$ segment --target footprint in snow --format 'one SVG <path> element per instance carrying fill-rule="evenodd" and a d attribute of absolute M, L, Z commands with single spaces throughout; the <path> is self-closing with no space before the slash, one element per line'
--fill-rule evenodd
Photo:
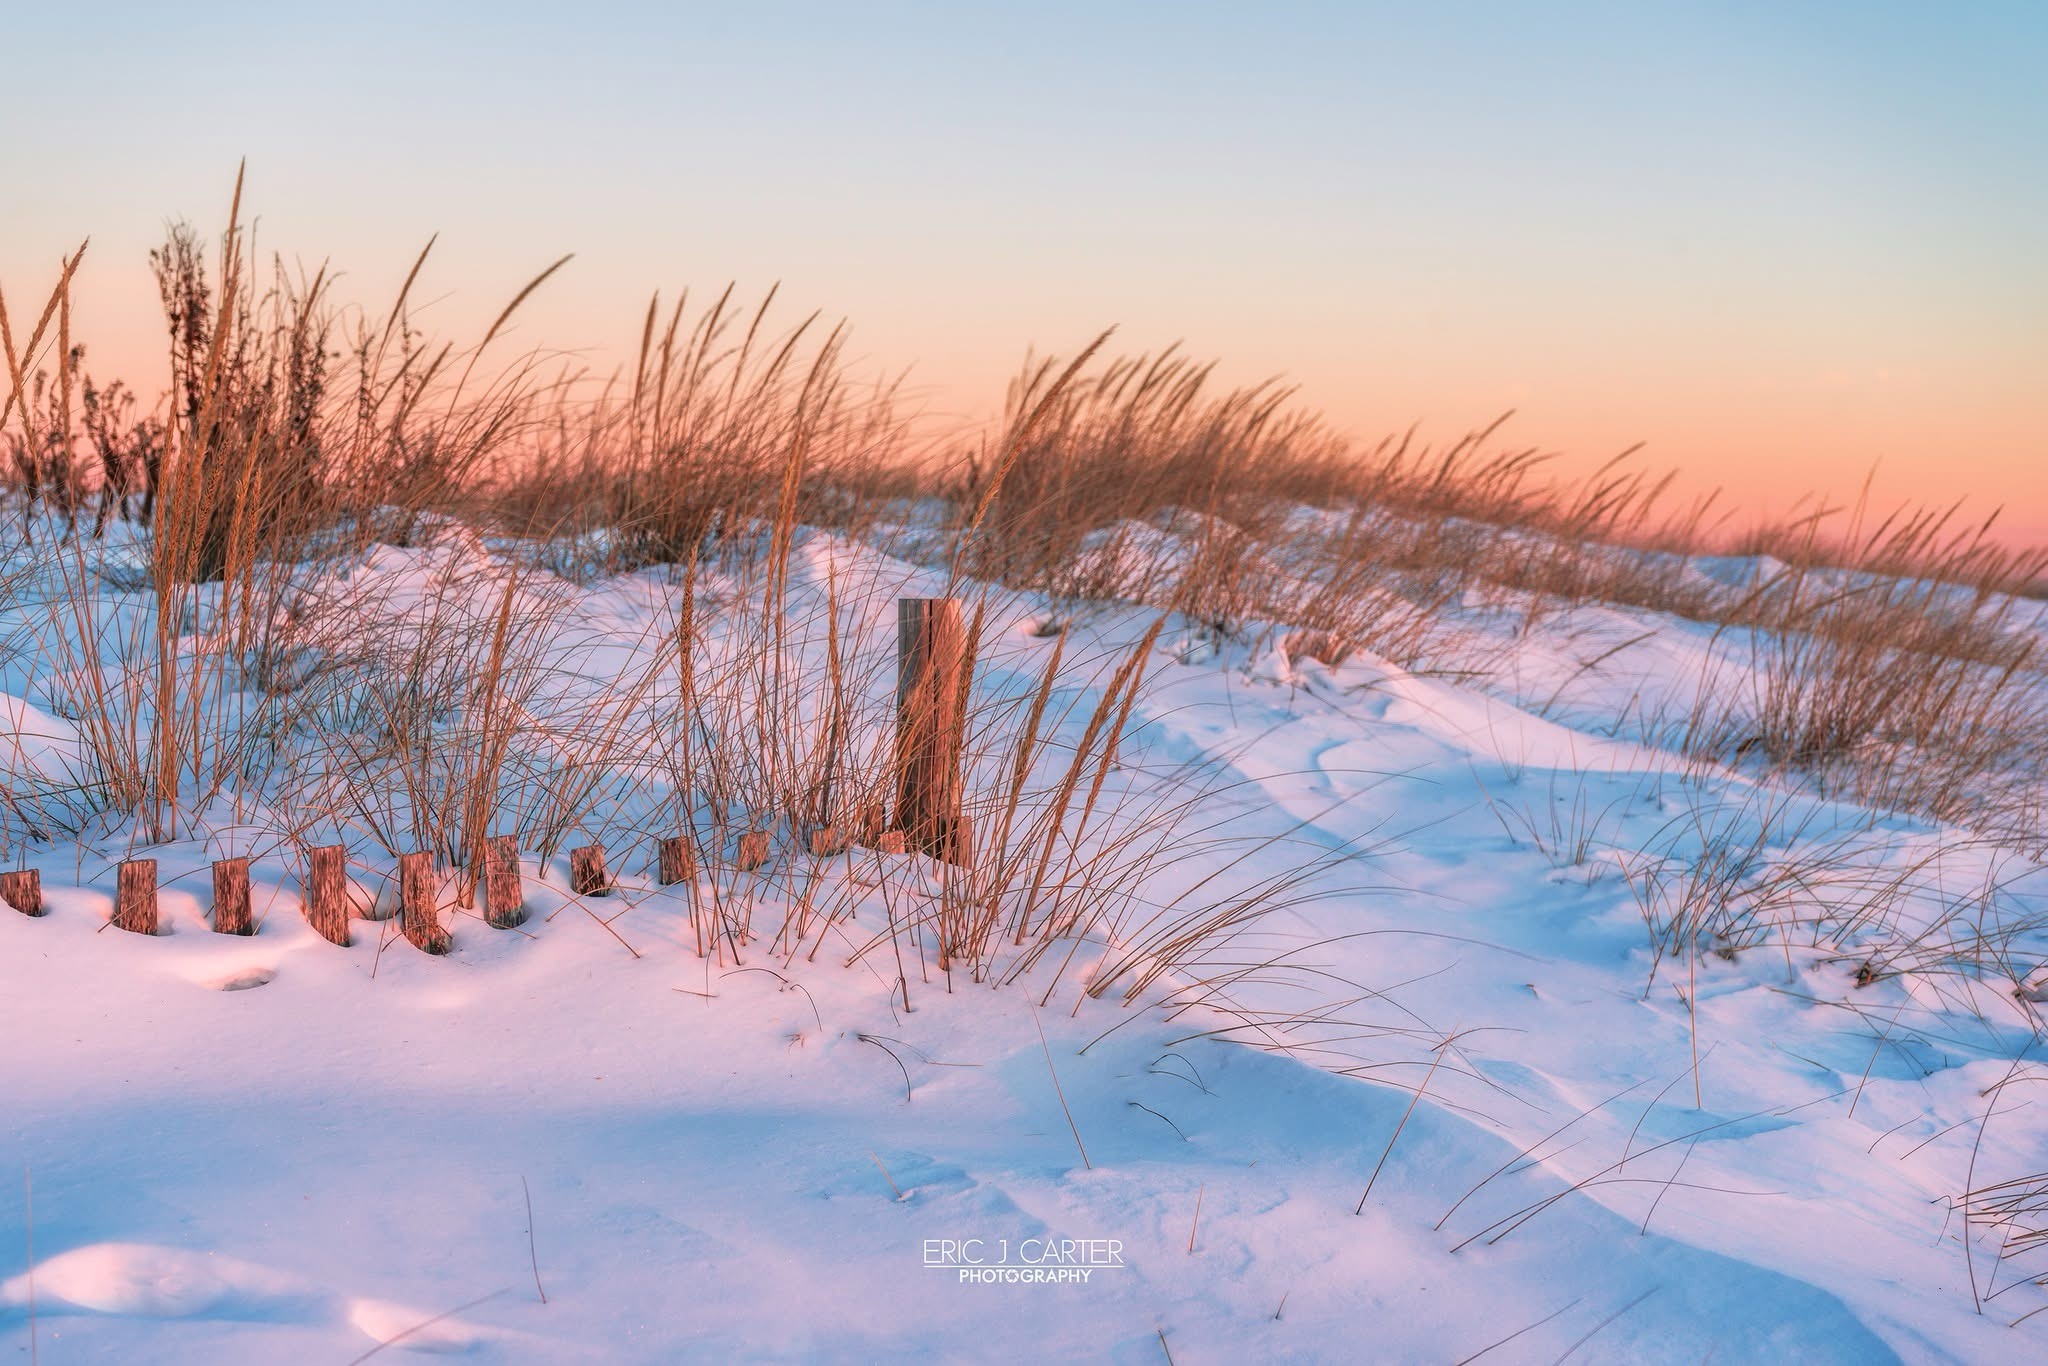
<path fill-rule="evenodd" d="M 232 956 L 225 970 L 219 958 L 209 954 L 171 966 L 169 971 L 200 988 L 225 992 L 241 991 L 264 985 L 276 979 L 279 971 L 278 963 L 245 951 Z"/>

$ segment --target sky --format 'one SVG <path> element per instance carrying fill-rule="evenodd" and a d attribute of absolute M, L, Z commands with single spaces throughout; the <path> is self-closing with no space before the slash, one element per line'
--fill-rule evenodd
<path fill-rule="evenodd" d="M 814 308 L 851 323 L 855 363 L 876 374 L 900 372 L 936 419 L 987 420 L 1028 350 L 1069 354 L 1112 323 L 1126 351 L 1179 342 L 1236 381 L 1284 375 L 1335 425 L 1369 440 L 1410 425 L 1446 441 L 1513 408 L 1509 442 L 1557 451 L 1568 474 L 1643 442 L 1642 463 L 1766 512 L 1813 492 L 1851 498 L 1874 468 L 1878 498 L 1998 507 L 2012 537 L 2048 541 L 2048 28 L 2048 4 L 1209 4 L 380 4 L 32 5 L 0 0 L 9 98 L 0 113 L 0 287 L 16 312 L 48 290 L 63 255 L 90 236 L 75 312 L 91 370 L 154 388 L 165 369 L 147 250 L 179 216 L 217 237 L 241 160 L 260 248 L 342 271 L 339 296 L 381 310 L 430 235 L 440 234 L 417 294 L 435 333 L 473 340 L 527 279 L 564 252 L 576 256 L 518 315 L 518 343 L 573 352 L 601 372 L 630 359 L 650 292 L 780 289 L 789 322 Z"/>

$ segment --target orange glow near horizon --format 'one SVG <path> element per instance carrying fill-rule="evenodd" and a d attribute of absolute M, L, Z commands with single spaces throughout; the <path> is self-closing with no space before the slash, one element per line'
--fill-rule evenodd
<path fill-rule="evenodd" d="M 507 352 L 557 347 L 599 373 L 629 362 L 650 289 L 781 286 L 779 315 L 850 320 L 855 373 L 908 375 L 912 396 L 938 420 L 989 421 L 1027 350 L 1069 354 L 1110 323 L 1125 353 L 1181 342 L 1232 384 L 1289 376 L 1304 403 L 1367 444 L 1417 422 L 1439 444 L 1515 409 L 1504 442 L 1561 452 L 1554 469 L 1571 477 L 1640 442 L 1643 469 L 1680 471 L 1681 498 L 1719 487 L 1733 527 L 1813 498 L 1853 502 L 1874 470 L 1873 505 L 1955 503 L 2012 542 L 2048 542 L 2048 185 L 2035 171 L 2048 134 L 2048 10 L 1995 2 L 1952 12 L 1882 3 L 1831 16 L 1784 6 L 1685 14 L 1665 7 L 1494 7 L 1485 24 L 1398 7 L 1283 5 L 1256 12 L 1194 0 L 1165 25 L 1143 6 L 1046 6 L 1031 13 L 811 6 L 797 25 L 750 13 L 596 0 L 572 27 L 546 6 L 365 6 L 347 31 L 267 11 L 255 25 L 231 3 L 169 23 L 155 8 L 115 0 L 89 51 L 55 10 L 24 18 L 21 107 L 69 110 L 61 134 L 0 139 L 0 184 L 23 188 L 0 223 L 0 285 L 19 324 L 80 238 L 92 234 L 73 321 L 93 371 L 149 390 L 165 369 L 146 252 L 179 215 L 216 237 L 236 163 L 246 156 L 257 249 L 343 270 L 338 296 L 381 313 L 428 235 L 441 234 L 414 300 L 431 335 L 472 341 L 532 273 L 567 250 L 578 258 L 522 309 Z M 99 92 L 82 103 L 65 83 L 67 43 Z"/>
<path fill-rule="evenodd" d="M 1512 411 L 1494 446 L 1545 451 L 1557 479 L 1579 478 L 1632 447 L 1631 467 L 1676 475 L 1667 510 L 1719 490 L 1715 508 L 1726 533 L 1815 506 L 1847 507 L 1869 486 L 1872 507 L 1961 505 L 1955 524 L 1976 524 L 1997 510 L 1994 537 L 2014 546 L 2048 545 L 2048 458 L 2042 454 L 2042 406 L 2017 375 L 2001 394 L 1991 377 L 1975 377 L 1981 394 L 1962 392 L 1956 378 L 1925 371 L 1823 365 L 1769 372 L 1715 366 L 1704 356 L 1686 373 L 1668 356 L 1629 374 L 1556 355 L 1512 368 L 1430 357 L 1420 344 L 1359 379 L 1323 359 L 1309 336 L 1277 336 L 1260 349 L 1272 368 L 1244 365 L 1242 355 L 1222 354 L 1218 383 L 1251 383 L 1275 375 L 1299 387 L 1299 403 L 1365 448 L 1415 424 L 1420 442 L 1441 446 Z M 911 319 L 897 318 L 882 349 L 854 318 L 852 354 L 858 378 L 904 377 L 906 406 L 924 413 L 927 433 L 979 430 L 999 420 L 1005 388 L 1024 362 L 1026 346 L 986 331 L 934 355 Z M 103 270 L 82 270 L 74 306 L 74 332 L 88 347 L 88 370 L 101 379 L 122 378 L 141 394 L 160 393 L 169 371 L 147 272 L 129 272 L 125 290 L 108 289 Z M 501 345 L 508 356 L 538 349 L 561 352 L 563 363 L 601 377 L 632 364 L 632 318 L 586 318 L 577 304 L 573 266 L 550 296 L 535 296 Z M 479 336 L 503 301 L 476 291 L 476 297 L 442 297 L 421 318 L 458 345 Z M 1036 341 L 1036 353 L 1071 353 L 1101 327 L 1092 321 Z M 1115 343 L 1153 350 L 1180 339 L 1119 327 Z M 12 311 L 38 291 L 1 278 Z M 802 317 L 793 298 L 778 313 L 786 324 Z"/>

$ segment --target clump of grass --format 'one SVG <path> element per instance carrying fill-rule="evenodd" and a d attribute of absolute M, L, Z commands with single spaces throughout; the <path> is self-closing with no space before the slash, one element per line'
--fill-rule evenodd
<path fill-rule="evenodd" d="M 1610 836 L 1639 794 L 1639 788 L 1598 803 L 1585 772 L 1574 774 L 1569 795 L 1561 789 L 1562 776 L 1554 771 L 1548 777 L 1543 795 L 1521 802 L 1497 799 L 1480 784 L 1489 808 L 1512 842 L 1529 844 L 1540 852 L 1553 869 L 1587 869 L 1588 881 L 1597 879 L 1606 865 L 1594 864 L 1594 854 L 1610 846 Z"/>
<path fill-rule="evenodd" d="M 824 327 L 817 312 L 784 329 L 771 321 L 776 289 L 748 310 L 730 285 L 693 317 L 686 290 L 663 315 L 659 296 L 649 302 L 632 374 L 613 377 L 584 399 L 569 384 L 557 388 L 549 417 L 517 460 L 498 464 L 491 492 L 476 501 L 502 522 L 544 532 L 567 526 L 605 534 L 603 566 L 612 571 L 652 564 L 678 564 L 737 548 L 781 523 L 850 530 L 869 515 L 874 494 L 907 489 L 908 428 L 890 383 L 862 384 L 849 377 L 845 363 L 846 325 Z"/>
<path fill-rule="evenodd" d="M 1733 800 L 1691 803 L 1645 842 L 1639 854 L 1624 863 L 1623 872 L 1649 931 L 1653 981 L 1665 957 L 1683 956 L 1688 961 L 1700 950 L 1714 950 L 1729 956 L 1760 944 L 1787 927 L 1772 917 L 1780 892 L 1801 886 L 1803 867 L 1776 857 L 1817 818 L 1791 796 L 1760 787 L 1740 790 Z M 1841 851 L 1832 849 L 1817 862 L 1826 865 Z"/>
<path fill-rule="evenodd" d="M 2043 1265 L 2044 1250 L 2048 1250 L 2048 1172 L 2033 1172 L 1977 1185 L 1960 1196 L 1956 1202 L 1967 1212 L 1969 1226 L 1989 1231 L 1998 1238 L 1997 1263 L 2009 1267 L 2016 1278 L 2003 1288 L 2027 1284 L 2048 1288 L 2048 1266 Z M 2014 1321 L 2014 1325 L 2041 1312 L 2040 1307 Z M 1988 1293 L 1996 1295 L 2000 1288 L 1993 1286 Z"/>
<path fill-rule="evenodd" d="M 1747 633 L 1750 668 L 1732 680 L 1718 667 L 1703 680 L 1685 744 L 1696 755 L 1761 763 L 1772 772 L 1804 776 L 1869 804 L 1973 824 L 2024 842 L 2040 838 L 2020 790 L 2048 757 L 2048 696 L 2041 684 L 2041 638 L 2018 627 L 2019 591 L 2048 565 L 2048 551 L 2013 551 L 1991 539 L 1989 522 L 1952 529 L 1954 511 L 1894 514 L 1863 534 L 1860 506 L 1844 540 L 1828 538 L 1822 517 L 1809 519 L 1799 540 L 1771 542 L 1796 559 L 1760 580 L 1724 613 L 1727 630 Z"/>

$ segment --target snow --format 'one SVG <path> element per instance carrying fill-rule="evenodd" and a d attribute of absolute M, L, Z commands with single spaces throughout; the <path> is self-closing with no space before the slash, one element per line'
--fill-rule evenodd
<path fill-rule="evenodd" d="M 1603 606 L 1512 636 L 1480 607 L 1459 624 L 1503 661 L 1487 678 L 1421 675 L 1360 649 L 1335 668 L 1285 655 L 1280 630 L 1254 624 L 1206 654 L 1162 632 L 1103 808 L 1105 828 L 1171 851 L 1119 905 L 1121 939 L 997 984 L 910 963 L 907 1006 L 890 956 L 854 956 L 939 870 L 916 855 L 778 853 L 761 875 L 706 872 L 755 896 L 757 928 L 804 900 L 852 910 L 813 956 L 748 945 L 738 963 L 699 956 L 686 889 L 654 885 L 647 832 L 672 805 L 654 765 L 599 792 L 576 830 L 612 850 L 613 896 L 571 897 L 565 848 L 525 851 L 526 924 L 503 932 L 450 905 L 451 956 L 417 954 L 386 920 L 358 920 L 348 949 L 309 930 L 278 791 L 231 792 L 157 846 L 113 819 L 38 840 L 11 823 L 9 860 L 41 868 L 47 917 L 0 912 L 0 993 L 10 1025 L 0 1098 L 0 1303 L 0 1345 L 48 1361 L 349 1361 L 378 1348 L 491 1361 L 1362 1360 L 1615 1361 L 2013 1361 L 2042 1352 L 2042 1263 L 1999 1259 L 2002 1231 L 1962 1219 L 1964 1190 L 2048 1169 L 2048 1134 L 2016 1077 L 2037 1079 L 2048 877 L 2026 854 L 1960 829 L 1829 800 L 1671 754 L 1651 692 L 1685 706 L 1708 661 L 1742 669 L 1744 645 L 1687 622 Z M 608 685 L 648 668 L 674 618 L 675 578 L 657 571 L 580 584 L 535 571 L 519 610 L 538 634 L 508 792 L 564 761 Z M 1050 615 L 1068 623 L 1056 729 L 1072 745 L 1149 614 L 992 594 L 977 685 L 984 703 L 1028 695 L 1057 642 L 1034 631 Z M 799 617 L 838 593 L 870 716 L 887 714 L 896 594 L 936 592 L 942 580 L 874 550 L 813 535 L 800 546 L 787 594 Z M 89 759 L 30 640 L 49 612 L 30 587 L 7 607 L 15 648 L 0 663 L 0 765 L 14 807 L 74 783 Z M 418 631 L 486 547 L 452 536 L 412 550 L 381 547 L 308 593 L 304 611 L 352 613 L 359 634 Z M 1078 990 L 1102 959 L 1135 947 L 1172 897 L 1185 909 L 1299 869 L 1307 881 L 1127 1004 Z M 1795 874 L 1736 910 L 1780 932 L 1658 962 L 1647 928 L 1721 838 Z M 932 1242 L 977 1240 L 1033 1262 L 1064 1240 L 1115 1240 L 1084 1280 L 982 1284 L 927 1262 Z M 116 863 L 132 851 L 159 859 L 163 928 L 152 938 L 108 928 Z M 211 933 L 209 861 L 251 854 L 255 936 Z M 390 853 L 341 820 L 363 899 L 389 908 Z M 731 650 L 740 586 L 707 583 L 707 660 Z M 1999 946 L 1967 969 L 1939 949 L 1968 933 Z M 1768 570 L 1724 560 L 1697 572 L 1741 584 Z M 826 647 L 817 630 L 795 646 L 810 669 Z M 475 659 L 475 639 L 453 634 L 447 659 Z"/>
<path fill-rule="evenodd" d="M 85 765 L 77 727 L 60 718 L 54 717 L 23 698 L 0 693 L 0 770 L 52 784 L 74 783 Z"/>

